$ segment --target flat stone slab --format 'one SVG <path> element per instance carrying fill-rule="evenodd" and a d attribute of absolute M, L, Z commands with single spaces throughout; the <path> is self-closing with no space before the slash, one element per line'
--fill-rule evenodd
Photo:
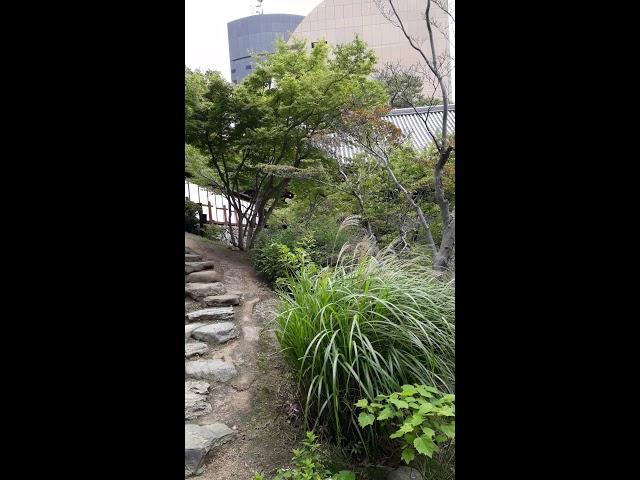
<path fill-rule="evenodd" d="M 185 284 L 185 296 L 189 296 L 195 300 L 199 300 L 204 298 L 204 297 L 216 295 L 221 295 L 226 293 L 226 289 L 223 284 L 219 282 L 213 283 L 189 283 Z"/>
<path fill-rule="evenodd" d="M 211 413 L 212 407 L 208 401 L 206 395 L 190 392 L 185 389 L 185 420 L 191 420 Z"/>
<path fill-rule="evenodd" d="M 195 272 L 188 274 L 185 278 L 185 282 L 190 283 L 209 283 L 218 282 L 222 281 L 223 277 L 221 273 L 214 270 L 204 270 Z"/>
<path fill-rule="evenodd" d="M 204 298 L 203 301 L 204 304 L 209 307 L 219 306 L 234 305 L 239 305 L 240 301 L 240 297 L 238 295 L 227 293 L 229 294 L 209 296 Z"/>
<path fill-rule="evenodd" d="M 185 318 L 189 323 L 196 322 L 219 321 L 232 321 L 234 318 L 234 311 L 233 307 L 230 306 L 226 307 L 214 307 L 197 310 L 185 314 Z"/>
<path fill-rule="evenodd" d="M 185 383 L 185 392 L 193 393 L 203 395 L 208 395 L 210 386 L 208 382 L 201 380 L 186 380 Z"/>
<path fill-rule="evenodd" d="M 214 261 L 202 261 L 200 262 L 185 262 L 185 275 L 189 274 L 193 272 L 201 271 L 214 268 Z"/>
<path fill-rule="evenodd" d="M 208 379 L 221 382 L 225 382 L 237 376 L 237 370 L 233 364 L 219 359 L 215 359 L 213 360 L 194 360 L 185 362 L 185 375 L 192 378 L 201 379 Z"/>
<path fill-rule="evenodd" d="M 196 342 L 192 343 L 185 343 L 185 358 L 190 358 L 197 355 L 201 355 L 206 354 L 209 348 L 207 344 L 202 342 Z"/>
<path fill-rule="evenodd" d="M 205 425 L 185 424 L 185 477 L 201 473 L 205 457 L 210 450 L 230 440 L 234 432 L 227 426 L 221 423 L 215 423 L 210 425 Z"/>
<path fill-rule="evenodd" d="M 192 332 L 196 329 L 206 325 L 205 323 L 190 323 L 192 324 L 185 325 L 185 341 L 189 339 L 191 336 Z"/>
<path fill-rule="evenodd" d="M 193 331 L 192 335 L 194 339 L 216 344 L 224 343 L 239 336 L 239 334 L 235 326 L 232 322 L 222 322 L 208 325 L 199 328 Z"/>
<path fill-rule="evenodd" d="M 185 253 L 185 262 L 199 262 L 203 261 L 202 257 L 199 255 L 191 253 Z"/>

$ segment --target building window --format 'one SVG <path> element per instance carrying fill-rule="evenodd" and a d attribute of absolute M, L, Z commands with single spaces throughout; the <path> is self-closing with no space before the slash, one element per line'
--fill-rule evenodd
<path fill-rule="evenodd" d="M 311 48 L 314 48 L 317 44 L 322 43 L 328 43 L 325 41 L 319 41 L 315 42 L 311 42 Z"/>
<path fill-rule="evenodd" d="M 234 79 L 233 82 L 235 84 L 237 84 L 237 79 Z"/>
<path fill-rule="evenodd" d="M 236 69 L 234 67 L 232 70 L 231 68 L 231 73 L 236 73 Z"/>
<path fill-rule="evenodd" d="M 245 69 L 248 70 L 252 69 L 252 66 L 250 65 L 246 65 Z"/>

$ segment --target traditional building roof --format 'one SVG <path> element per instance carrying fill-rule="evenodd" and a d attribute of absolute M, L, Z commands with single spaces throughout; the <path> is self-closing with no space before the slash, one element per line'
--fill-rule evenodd
<path fill-rule="evenodd" d="M 411 108 L 400 108 L 391 110 L 384 118 L 400 129 L 414 148 L 423 149 L 433 141 L 424 121 L 426 119 L 427 124 L 432 133 L 436 135 L 441 131 L 443 119 L 443 105 L 435 105 L 437 106 Z M 361 150 L 355 146 L 345 143 L 340 143 L 331 153 L 344 160 L 352 159 Z M 449 105 L 447 117 L 447 126 L 450 133 L 455 133 L 455 105 Z"/>

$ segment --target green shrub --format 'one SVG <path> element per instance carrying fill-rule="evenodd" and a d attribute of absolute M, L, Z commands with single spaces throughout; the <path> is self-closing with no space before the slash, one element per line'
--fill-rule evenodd
<path fill-rule="evenodd" d="M 358 424 L 354 404 L 359 398 L 373 401 L 376 396 L 391 394 L 405 384 L 426 384 L 450 392 L 454 389 L 455 328 L 454 323 L 454 290 L 451 284 L 440 280 L 429 270 L 417 262 L 385 253 L 377 257 L 363 256 L 350 262 L 340 261 L 336 267 L 315 271 L 303 268 L 296 277 L 288 282 L 288 290 L 281 293 L 281 305 L 276 318 L 276 333 L 286 360 L 296 373 L 304 396 L 305 420 L 326 426 L 338 442 L 362 443 L 367 453 L 378 448 L 379 428 L 364 429 Z"/>
<path fill-rule="evenodd" d="M 263 278 L 272 283 L 276 282 L 278 278 L 284 278 L 298 271 L 303 261 L 323 266 L 335 264 L 337 253 L 342 245 L 351 237 L 347 230 L 339 230 L 339 226 L 334 220 L 326 219 L 309 228 L 297 225 L 285 229 L 279 228 L 264 229 L 256 238 L 252 252 L 252 258 L 255 269 Z"/>
<path fill-rule="evenodd" d="M 199 214 L 201 210 L 199 205 L 189 200 L 185 200 L 185 231 L 198 234 L 200 233 Z"/>
<path fill-rule="evenodd" d="M 218 240 L 223 229 L 220 225 L 214 224 L 204 224 L 203 236 L 211 240 Z"/>
<path fill-rule="evenodd" d="M 402 460 L 408 464 L 414 460 L 417 454 L 432 458 L 434 453 L 440 451 L 439 446 L 450 442 L 455 437 L 455 396 L 451 394 L 443 394 L 436 389 L 425 385 L 403 385 L 401 391 L 386 395 L 377 395 L 371 403 L 366 399 L 361 399 L 354 405 L 363 410 L 358 417 L 358 424 L 363 428 L 372 425 L 377 421 L 393 428 L 389 438 L 399 440 Z"/>
<path fill-rule="evenodd" d="M 307 432 L 306 437 L 302 444 L 301 448 L 293 450 L 293 458 L 292 460 L 293 468 L 289 469 L 280 469 L 273 480 L 356 480 L 355 473 L 344 470 L 334 474 L 330 470 L 326 468 L 321 454 L 316 435 L 312 432 Z M 261 474 L 257 474 L 254 480 L 265 480 Z"/>

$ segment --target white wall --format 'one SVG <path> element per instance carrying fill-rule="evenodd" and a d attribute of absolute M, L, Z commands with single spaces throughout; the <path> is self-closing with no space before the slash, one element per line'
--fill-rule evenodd
<path fill-rule="evenodd" d="M 229 206 L 227 200 L 221 195 L 208 190 L 195 184 L 185 181 L 185 198 L 197 203 L 202 204 L 202 213 L 206 215 L 208 220 L 212 219 L 217 222 L 221 223 L 225 222 L 225 211 L 228 218 L 229 215 Z M 234 210 L 232 220 L 233 225 L 237 223 L 237 214 Z M 243 208 L 248 208 L 249 204 L 245 201 L 241 201 Z M 210 217 L 208 203 L 211 203 L 211 219 Z M 246 219 L 242 223 L 247 224 Z"/>

